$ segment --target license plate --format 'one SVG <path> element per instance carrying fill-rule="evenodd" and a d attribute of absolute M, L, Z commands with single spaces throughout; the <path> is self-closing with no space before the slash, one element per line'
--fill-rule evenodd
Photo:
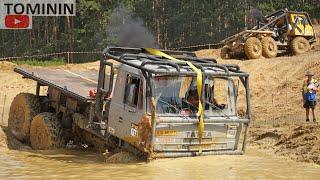
<path fill-rule="evenodd" d="M 227 132 L 227 138 L 234 138 L 236 136 L 237 128 L 236 126 L 229 126 Z"/>
<path fill-rule="evenodd" d="M 156 132 L 156 136 L 173 136 L 177 135 L 177 131 L 175 130 L 157 130 Z"/>

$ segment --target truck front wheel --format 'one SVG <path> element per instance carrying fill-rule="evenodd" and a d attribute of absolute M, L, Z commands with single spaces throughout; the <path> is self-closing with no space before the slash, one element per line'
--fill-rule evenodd
<path fill-rule="evenodd" d="M 34 117 L 31 123 L 30 134 L 30 139 L 31 145 L 33 149 L 42 150 L 55 149 L 63 147 L 64 143 L 63 135 L 62 131 L 62 127 L 55 114 L 46 112 L 45 113 L 41 113 Z"/>
<path fill-rule="evenodd" d="M 306 52 L 310 50 L 311 47 L 309 41 L 303 37 L 295 37 L 291 42 L 290 46 L 291 50 L 294 55 L 298 55 Z"/>

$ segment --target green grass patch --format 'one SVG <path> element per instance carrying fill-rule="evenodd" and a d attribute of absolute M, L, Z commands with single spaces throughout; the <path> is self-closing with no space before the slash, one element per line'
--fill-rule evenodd
<path fill-rule="evenodd" d="M 12 62 L 16 64 L 19 65 L 23 65 L 40 66 L 56 66 L 63 65 L 67 64 L 65 60 L 60 58 L 61 59 L 55 58 L 57 59 L 45 60 L 38 60 L 34 59 L 24 60 L 16 60 Z"/>

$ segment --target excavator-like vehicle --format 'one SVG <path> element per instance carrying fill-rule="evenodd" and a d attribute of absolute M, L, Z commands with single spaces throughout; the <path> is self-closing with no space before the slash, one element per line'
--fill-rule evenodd
<path fill-rule="evenodd" d="M 189 156 L 223 154 L 242 154 L 245 150 L 246 136 L 250 118 L 249 74 L 240 70 L 239 66 L 218 64 L 212 59 L 197 58 L 194 53 L 182 51 L 159 50 L 148 48 L 135 48 L 109 47 L 103 53 L 99 71 L 74 71 L 61 69 L 27 68 L 15 68 L 14 71 L 29 79 L 37 82 L 35 94 L 21 93 L 16 96 L 11 105 L 8 123 L 10 131 L 20 140 L 30 144 L 33 149 L 42 149 L 63 148 L 70 141 L 83 143 L 103 151 L 107 150 L 123 149 L 148 159 Z M 237 108 L 237 102 L 238 96 L 246 100 L 240 114 Z M 238 93 L 238 87 L 242 85 L 242 93 Z"/>
<path fill-rule="evenodd" d="M 260 17 L 256 19 L 257 24 L 250 30 L 246 30 L 229 37 L 220 42 L 224 45 L 221 51 L 221 59 L 239 58 L 244 57 L 248 59 L 257 59 L 263 56 L 266 58 L 272 58 L 277 56 L 281 50 L 287 54 L 297 55 L 310 51 L 311 45 L 317 41 L 317 37 L 308 13 L 302 12 L 288 11 L 287 9 L 283 9 L 269 15 Z"/>

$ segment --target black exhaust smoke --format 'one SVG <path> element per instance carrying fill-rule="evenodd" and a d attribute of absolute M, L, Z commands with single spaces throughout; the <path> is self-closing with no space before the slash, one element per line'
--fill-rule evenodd
<path fill-rule="evenodd" d="M 149 47 L 158 48 L 158 45 L 153 34 L 145 27 L 143 21 L 139 18 L 133 18 L 132 13 L 128 9 L 121 5 L 115 9 L 111 15 L 107 28 L 107 41 L 108 45 L 120 46 L 131 47 Z"/>
<path fill-rule="evenodd" d="M 251 11 L 250 9 L 250 18 L 253 19 L 257 20 L 258 22 L 265 23 L 267 22 L 267 20 L 260 10 L 256 9 L 252 9 Z"/>

